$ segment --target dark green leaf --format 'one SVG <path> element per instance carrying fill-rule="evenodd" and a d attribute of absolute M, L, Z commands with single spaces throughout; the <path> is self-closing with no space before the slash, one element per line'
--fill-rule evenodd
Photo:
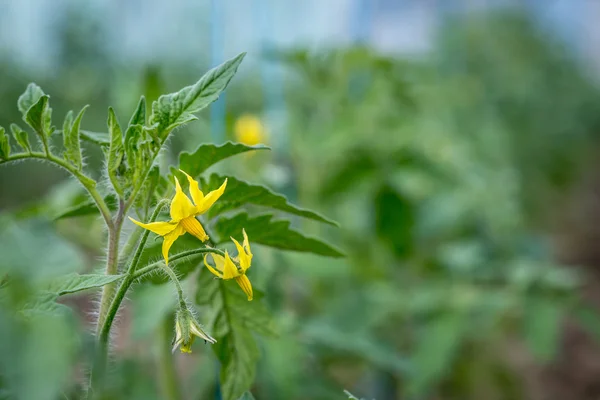
<path fill-rule="evenodd" d="M 53 220 L 57 220 L 65 218 L 82 216 L 95 215 L 99 215 L 99 211 L 97 206 L 95 202 L 91 201 L 86 201 L 66 210 L 55 216 Z M 104 197 L 105 202 L 111 211 L 115 211 L 117 208 L 117 198 L 113 195 L 109 195 Z"/>
<path fill-rule="evenodd" d="M 244 294 L 234 281 L 227 281 L 216 279 L 208 270 L 203 269 L 199 276 L 199 282 L 196 300 L 199 305 L 208 305 L 214 313 L 210 327 L 213 335 L 218 340 L 213 348 L 221 364 L 221 371 L 220 375 L 222 395 L 224 400 L 237 400 L 244 392 L 248 391 L 253 383 L 256 371 L 256 366 L 259 356 L 259 349 L 251 331 L 259 333 L 272 331 L 272 324 L 271 317 L 266 308 L 258 303 L 258 297 L 249 302 Z"/>
<path fill-rule="evenodd" d="M 27 87 L 25 92 L 19 97 L 18 102 L 18 108 L 24 117 L 26 116 L 27 112 L 32 106 L 38 102 L 38 101 L 44 94 L 43 90 L 39 86 L 34 83 L 30 83 Z"/>
<path fill-rule="evenodd" d="M 82 139 L 89 142 L 102 146 L 110 146 L 110 137 L 108 133 L 100 132 L 93 132 L 85 130 L 81 130 L 80 133 Z"/>
<path fill-rule="evenodd" d="M 82 275 L 74 273 L 53 279 L 46 289 L 46 291 L 60 296 L 77 292 L 93 288 L 97 288 L 116 281 L 122 279 L 125 275 L 108 275 L 96 274 Z"/>
<path fill-rule="evenodd" d="M 398 257 L 405 258 L 411 254 L 413 247 L 413 233 L 415 213 L 414 208 L 408 200 L 398 192 L 388 185 L 384 185 L 377 193 L 374 201 L 376 230 L 379 237 L 389 245 Z"/>
<path fill-rule="evenodd" d="M 417 336 L 418 340 L 412 359 L 413 374 L 407 387 L 409 398 L 414 396 L 423 395 L 435 385 L 447 372 L 461 343 L 461 337 L 467 327 L 468 322 L 463 314 L 456 312 L 449 312 L 437 317 L 421 327 L 421 334 Z"/>
<path fill-rule="evenodd" d="M 534 356 L 538 357 L 541 362 L 549 362 L 555 357 L 558 347 L 561 329 L 561 322 L 563 315 L 563 310 L 555 300 L 549 298 L 537 296 L 531 296 L 526 300 L 524 317 L 523 322 L 525 340 L 526 340 Z"/>
<path fill-rule="evenodd" d="M 72 110 L 68 113 L 63 126 L 63 138 L 65 149 L 65 159 L 72 163 L 80 171 L 82 167 L 82 156 L 80 144 L 80 127 L 81 121 L 85 112 L 88 107 L 86 104 L 78 114 L 74 121 L 72 119 Z"/>
<path fill-rule="evenodd" d="M 4 128 L 0 126 L 0 159 L 7 159 L 10 155 L 10 147 L 9 138 L 7 134 L 6 135 L 5 130 Z"/>
<path fill-rule="evenodd" d="M 146 121 L 146 101 L 144 96 L 141 96 L 135 111 L 131 118 L 129 122 L 129 126 L 136 125 L 140 125 L 144 126 Z"/>
<path fill-rule="evenodd" d="M 301 252 L 309 252 L 315 254 L 332 257 L 344 257 L 343 253 L 334 247 L 318 239 L 306 236 L 294 230 L 290 229 L 290 222 L 286 220 L 273 220 L 273 214 L 267 214 L 250 217 L 246 212 L 229 217 L 221 217 L 215 225 L 216 230 L 222 243 L 228 241 L 230 236 L 240 239 L 242 229 L 245 229 L 249 237 L 250 243 L 256 243 L 285 250 L 289 250 Z"/>
<path fill-rule="evenodd" d="M 39 98 L 39 100 L 28 109 L 24 119 L 35 131 L 44 142 L 52 134 L 51 121 L 51 114 L 52 110 L 49 106 L 49 95 L 44 95 Z"/>
<path fill-rule="evenodd" d="M 246 53 L 243 53 L 208 71 L 196 84 L 184 88 L 177 92 L 161 96 L 152 104 L 152 113 L 150 117 L 150 124 L 157 125 L 162 140 L 176 127 L 192 120 L 196 119 L 192 114 L 196 113 L 218 99 L 219 95 L 226 87 L 235 74 Z"/>
<path fill-rule="evenodd" d="M 210 209 L 209 216 L 215 216 L 225 211 L 237 208 L 244 204 L 253 204 L 272 208 L 292 214 L 337 226 L 335 222 L 317 213 L 304 209 L 298 207 L 288 202 L 283 195 L 275 193 L 265 186 L 253 184 L 243 181 L 231 176 L 220 176 L 216 174 L 212 174 L 208 180 L 201 178 L 201 188 L 206 191 L 217 189 L 227 177 L 228 181 L 225 193 L 220 198 L 218 202 Z"/>
<path fill-rule="evenodd" d="M 241 153 L 254 150 L 270 150 L 269 147 L 262 145 L 249 146 L 239 143 L 227 142 L 221 145 L 209 144 L 200 145 L 193 153 L 185 152 L 181 153 L 179 159 L 179 168 L 193 177 L 196 177 L 205 171 L 214 164 L 222 160 Z"/>
<path fill-rule="evenodd" d="M 28 133 L 21 129 L 18 125 L 12 123 L 10 127 L 13 134 L 13 136 L 22 149 L 28 152 L 31 152 L 31 145 L 30 145 Z"/>
<path fill-rule="evenodd" d="M 119 195 L 123 196 L 123 190 L 120 184 L 118 173 L 124 156 L 123 139 L 122 131 L 113 109 L 109 108 L 108 126 L 110 138 L 110 144 L 107 164 L 108 174 L 115 190 Z"/>

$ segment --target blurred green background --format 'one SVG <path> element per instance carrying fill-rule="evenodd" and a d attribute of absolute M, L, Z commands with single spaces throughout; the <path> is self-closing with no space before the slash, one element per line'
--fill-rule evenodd
<path fill-rule="evenodd" d="M 21 2 L 0 1 L 0 126 L 21 120 L 15 102 L 31 80 L 50 94 L 55 119 L 90 103 L 82 126 L 85 130 L 105 132 L 107 106 L 112 105 L 123 120 L 134 108 L 141 93 L 150 100 L 194 82 L 206 69 L 243 50 L 250 54 L 224 96 L 199 121 L 175 133 L 163 163 L 174 163 L 178 153 L 209 141 L 261 139 L 274 148 L 270 155 L 258 154 L 228 162 L 224 168 L 244 178 L 269 185 L 300 206 L 314 209 L 340 222 L 340 230 L 297 220 L 304 230 L 329 239 L 348 254 L 342 261 L 258 248 L 254 277 L 276 319 L 280 337 L 262 341 L 259 369 L 252 392 L 257 399 L 344 399 L 344 389 L 366 399 L 596 399 L 600 394 L 600 246 L 600 177 L 599 173 L 600 103 L 598 72 L 600 8 L 595 1 L 389 1 L 281 2 L 267 1 L 90 2 L 33 0 Z M 92 271 L 102 265 L 103 233 L 101 220 L 91 217 L 52 220 L 82 196 L 81 188 L 61 171 L 44 163 L 26 162 L 0 167 L 0 274 L 9 273 L 13 284 L 0 290 L 0 399 L 76 399 L 92 349 L 95 293 L 70 297 L 62 314 L 33 322 L 16 317 L 12 310 L 28 302 L 27 294 L 38 282 L 64 273 Z M 165 399 L 159 371 L 173 360 L 183 399 L 218 399 L 216 360 L 201 344 L 190 355 L 170 354 L 172 290 L 168 285 L 137 286 L 117 326 L 113 374 L 119 377 L 114 399 Z M 89 167 L 100 177 L 101 152 L 91 144 L 84 145 Z M 251 133 L 238 119 L 249 114 L 261 120 Z M 184 284 L 193 287 L 193 274 Z"/>

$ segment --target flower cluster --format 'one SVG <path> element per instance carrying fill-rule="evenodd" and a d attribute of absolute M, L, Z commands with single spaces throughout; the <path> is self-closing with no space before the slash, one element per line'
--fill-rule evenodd
<path fill-rule="evenodd" d="M 198 182 L 185 172 L 181 171 L 187 177 L 191 199 L 184 193 L 177 178 L 175 176 L 175 193 L 170 206 L 171 221 L 143 223 L 130 218 L 132 222 L 163 237 L 162 253 L 167 267 L 169 262 L 169 250 L 176 240 L 187 232 L 204 242 L 208 241 L 209 237 L 197 217 L 207 212 L 211 207 L 224 193 L 227 183 L 227 178 L 218 189 L 212 191 L 206 195 L 200 190 Z M 247 233 L 242 228 L 243 241 L 242 245 L 236 239 L 231 238 L 238 252 L 238 256 L 231 256 L 227 250 L 223 251 L 215 249 L 204 257 L 204 263 L 210 272 L 221 279 L 228 280 L 234 279 L 246 295 L 250 302 L 253 297 L 252 285 L 246 274 L 251 265 L 252 254 Z M 191 352 L 191 345 L 196 336 L 200 337 L 207 342 L 213 343 L 217 342 L 202 330 L 189 310 L 185 309 L 178 312 L 176 319 L 176 327 L 175 348 L 179 346 L 182 352 Z M 207 262 L 211 256 L 213 265 Z M 209 251 L 212 247 L 206 246 Z"/>

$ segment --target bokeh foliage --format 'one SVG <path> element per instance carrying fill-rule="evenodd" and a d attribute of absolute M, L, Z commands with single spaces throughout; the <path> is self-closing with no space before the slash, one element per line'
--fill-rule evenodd
<path fill-rule="evenodd" d="M 402 59 L 362 47 L 322 51 L 284 50 L 271 55 L 287 66 L 286 95 L 290 151 L 265 166 L 249 156 L 206 172 L 201 160 L 191 160 L 199 142 L 209 139 L 201 124 L 184 139 L 175 139 L 168 164 L 198 168 L 210 189 L 240 166 L 247 181 L 269 181 L 273 168 L 285 171 L 289 180 L 277 188 L 286 191 L 293 203 L 314 209 L 341 223 L 343 242 L 336 241 L 348 258 L 342 260 L 258 250 L 256 278 L 274 318 L 265 324 L 268 336 L 256 342 L 252 332 L 236 333 L 249 310 L 226 316 L 218 310 L 203 321 L 230 338 L 218 346 L 215 359 L 205 351 L 191 359 L 177 358 L 180 384 L 187 398 L 210 398 L 215 394 L 217 362 L 237 370 L 245 384 L 256 378 L 252 391 L 257 399 L 344 398 L 343 388 L 363 398 L 528 399 L 528 389 L 512 354 L 523 349 L 541 366 L 557 358 L 564 314 L 582 315 L 593 328 L 599 316 L 581 302 L 579 288 L 586 277 L 554 258 L 554 235 L 576 186 L 591 167 L 597 147 L 600 97 L 593 80 L 564 45 L 520 16 L 494 15 L 448 21 L 435 41 L 431 54 L 420 59 Z M 25 318 L 15 319 L 9 311 L 26 303 L 41 283 L 70 272 L 94 273 L 102 231 L 96 216 L 54 219 L 68 207 L 81 216 L 90 211 L 80 190 L 68 180 L 39 201 L 20 206 L 22 199 L 40 191 L 19 195 L 21 176 L 38 176 L 31 186 L 62 177 L 53 171 L 18 164 L 0 170 L 3 190 L 0 202 L 11 206 L 10 212 L 3 212 L 0 233 L 1 272 L 10 271 L 13 290 L 0 288 L 4 309 L 0 310 L 0 387 L 24 398 L 47 399 L 75 390 L 81 360 L 90 356 L 85 346 L 92 340 L 85 332 L 86 303 L 75 300 L 69 305 L 82 311 L 78 320 L 63 306 L 44 319 L 43 326 Z M 170 317 L 165 304 L 172 294 L 161 285 L 132 294 L 132 325 L 134 349 L 116 352 L 114 398 L 162 398 L 160 386 L 153 378 L 164 359 L 159 339 L 162 327 L 153 316 Z M 105 130 L 102 110 L 125 90 L 116 85 L 133 71 L 116 70 L 110 84 L 89 87 L 83 96 L 75 85 L 39 82 L 50 93 L 64 93 L 53 106 L 61 117 L 88 97 L 98 99 L 86 113 L 92 133 Z M 335 228 L 312 221 L 304 210 L 292 208 L 256 184 L 252 196 L 238 201 L 253 207 L 256 197 L 285 213 L 308 217 L 293 219 L 291 229 L 336 239 Z M 177 266 L 190 287 L 210 287 L 194 296 L 198 305 L 240 301 L 235 293 L 203 273 L 193 275 L 198 259 Z M 262 108 L 251 77 L 229 90 L 228 122 L 243 112 Z M 0 96 L 15 100 L 23 90 L 26 73 L 6 63 L 0 73 L 17 79 L 1 79 Z M 226 213 L 238 203 L 233 198 L 212 212 L 226 215 L 214 228 L 226 240 L 230 233 L 227 223 L 236 218 L 251 219 L 247 215 Z M 238 356 L 260 363 L 256 374 L 219 349 L 237 344 L 246 350 Z M 287 230 L 258 207 L 255 212 L 256 226 Z M 80 65 L 64 64 L 55 82 L 65 82 L 74 70 L 85 71 Z M 138 100 L 125 93 L 117 109 L 130 114 Z M 139 81 L 142 91 L 161 93 L 154 78 Z M 52 361 L 52 374 L 37 374 L 34 381 L 23 380 Z M 4 109 L 0 111 L 0 126 L 19 119 Z M 34 245 L 35 253 L 17 247 L 25 235 Z M 301 251 L 307 238 L 290 241 L 288 248 Z M 89 150 L 89 164 L 98 166 L 99 153 Z M 156 242 L 148 260 L 159 259 L 160 243 Z M 319 254 L 335 255 L 338 250 L 328 245 Z M 166 77 L 170 87 L 181 87 L 179 80 Z M 12 254 L 28 254 L 23 266 Z M 81 56 L 92 65 L 97 54 Z M 262 244 L 271 244 L 274 239 L 266 234 Z M 194 72 L 178 67 L 186 78 Z M 157 69 L 166 75 L 172 66 Z M 178 148 L 188 151 L 177 158 Z M 153 276 L 156 284 L 166 279 Z"/>

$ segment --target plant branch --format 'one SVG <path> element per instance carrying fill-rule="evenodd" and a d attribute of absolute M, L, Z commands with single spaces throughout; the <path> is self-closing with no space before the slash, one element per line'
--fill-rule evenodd
<path fill-rule="evenodd" d="M 120 235 L 122 225 L 124 216 L 124 203 L 121 199 L 119 202 L 119 209 L 113 222 L 113 226 L 109 229 L 108 236 L 108 248 L 105 275 L 113 275 L 118 273 L 118 251 Z M 115 292 L 116 287 L 116 283 L 112 283 L 104 286 L 100 304 L 96 333 L 99 334 L 105 320 L 110 304 Z"/>
<path fill-rule="evenodd" d="M 0 160 L 0 164 L 26 159 L 39 159 L 46 160 L 66 170 L 79 180 L 80 182 L 88 192 L 96 204 L 100 212 L 103 217 L 108 228 L 111 229 L 113 225 L 110 211 L 104 199 L 97 190 L 95 181 L 75 168 L 64 160 L 57 157 L 49 153 L 47 154 L 40 152 L 29 152 L 27 153 L 18 153 L 10 156 L 4 160 Z"/>
<path fill-rule="evenodd" d="M 201 254 L 212 253 L 220 255 L 225 257 L 225 253 L 223 251 L 213 248 L 200 248 L 179 253 L 169 257 L 169 262 L 173 263 L 184 258 L 193 256 Z M 134 275 L 134 279 L 138 279 L 147 274 L 152 272 L 161 267 L 164 263 L 164 261 L 159 261 L 148 265 L 136 271 Z"/>

